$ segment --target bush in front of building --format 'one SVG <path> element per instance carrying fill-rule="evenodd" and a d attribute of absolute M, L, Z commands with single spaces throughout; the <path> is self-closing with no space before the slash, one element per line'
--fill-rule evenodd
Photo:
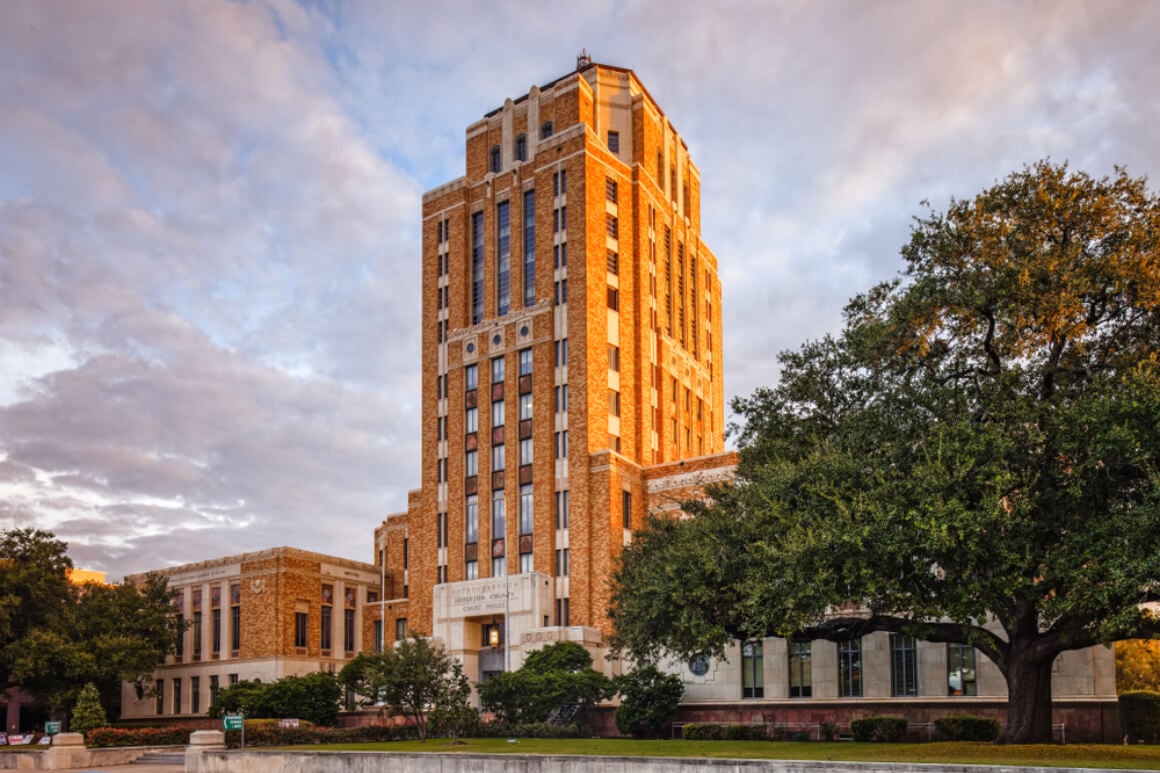
<path fill-rule="evenodd" d="M 683 682 L 678 676 L 661 672 L 654 666 L 649 665 L 613 679 L 614 687 L 621 697 L 621 704 L 615 712 L 615 722 L 620 733 L 639 738 L 652 738 L 660 736 L 663 728 L 676 711 L 684 692 Z"/>
<path fill-rule="evenodd" d="M 552 724 L 547 722 L 518 724 L 506 724 L 498 722 L 481 723 L 467 735 L 479 738 L 584 738 L 591 737 L 590 729 L 585 726 Z"/>
<path fill-rule="evenodd" d="M 976 741 L 991 742 L 999 738 L 1000 724 L 996 719 L 985 717 L 969 715 L 956 715 L 939 718 L 934 720 L 937 739 L 947 741 Z"/>
<path fill-rule="evenodd" d="M 105 727 L 109 724 L 106 713 L 100 702 L 100 695 L 94 684 L 89 682 L 81 690 L 72 711 L 69 727 L 69 731 L 84 734 L 95 728 Z"/>
<path fill-rule="evenodd" d="M 167 726 L 165 727 L 101 727 L 90 729 L 85 736 L 87 746 L 99 748 L 114 747 L 181 745 L 187 745 L 194 728 L 177 726 Z"/>
<path fill-rule="evenodd" d="M 246 720 L 245 741 L 247 747 L 271 747 L 297 745 L 313 745 L 347 743 L 380 742 L 415 739 L 419 736 L 414 726 L 409 724 L 371 725 L 345 728 L 335 727 L 317 727 L 304 722 L 297 727 L 282 727 L 277 720 Z M 230 748 L 239 748 L 241 741 L 241 731 L 226 731 L 226 745 Z"/>
<path fill-rule="evenodd" d="M 1160 692 L 1140 690 L 1125 692 L 1119 696 L 1118 709 L 1121 730 L 1129 743 L 1160 743 Z"/>
<path fill-rule="evenodd" d="M 605 676 L 593 669 L 591 655 L 576 642 L 559 642 L 544 647 L 531 653 L 521 668 L 516 671 L 502 673 L 477 686 L 483 708 L 496 714 L 497 720 L 506 725 L 548 722 L 561 725 L 572 724 L 583 726 L 592 707 L 613 693 L 612 683 Z"/>
<path fill-rule="evenodd" d="M 249 718 L 297 718 L 318 725 L 333 725 L 337 723 L 342 689 L 334 675 L 324 672 L 316 672 L 303 676 L 288 676 L 268 684 L 257 681 L 241 681 L 221 691 L 208 710 L 209 717 L 219 718 L 224 714 L 242 713 Z"/>
<path fill-rule="evenodd" d="M 908 724 L 906 718 L 885 716 L 863 718 L 851 721 L 850 726 L 854 742 L 900 742 L 905 735 Z"/>

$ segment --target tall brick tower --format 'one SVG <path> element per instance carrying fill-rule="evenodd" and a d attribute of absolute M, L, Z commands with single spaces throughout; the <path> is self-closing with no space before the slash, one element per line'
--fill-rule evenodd
<path fill-rule="evenodd" d="M 519 664 L 523 644 L 569 638 L 598 649 L 607 627 L 607 577 L 613 561 L 649 509 L 662 507 L 705 478 L 727 474 L 733 455 L 724 453 L 724 403 L 722 381 L 721 294 L 716 258 L 700 239 L 700 177 L 679 134 L 632 71 L 579 59 L 575 71 L 503 104 L 466 129 L 466 175 L 424 194 L 422 242 L 422 483 L 410 496 L 408 512 L 388 517 L 376 532 L 377 558 L 390 572 L 384 631 L 387 641 L 407 628 L 434 634 L 462 658 L 473 679 Z"/>

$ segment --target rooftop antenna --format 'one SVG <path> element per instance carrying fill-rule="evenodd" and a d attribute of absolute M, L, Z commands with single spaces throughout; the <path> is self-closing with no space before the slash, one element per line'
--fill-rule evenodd
<path fill-rule="evenodd" d="M 591 56 L 587 53 L 586 49 L 582 49 L 581 53 L 577 57 L 576 71 L 578 72 L 591 65 L 592 61 Z"/>

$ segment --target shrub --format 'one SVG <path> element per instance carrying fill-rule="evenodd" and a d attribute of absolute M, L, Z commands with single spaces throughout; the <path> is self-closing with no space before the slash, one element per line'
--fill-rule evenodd
<path fill-rule="evenodd" d="M 91 729 L 86 735 L 86 744 L 91 747 L 115 747 L 169 745 L 187 745 L 193 728 L 176 726 L 167 727 L 134 727 L 124 728 L 104 727 Z"/>
<path fill-rule="evenodd" d="M 861 742 L 899 742 L 905 734 L 908 724 L 906 718 L 883 716 L 870 717 L 854 720 L 850 723 L 853 740 Z"/>
<path fill-rule="evenodd" d="M 590 729 L 584 726 L 570 725 L 561 725 L 544 722 L 540 723 L 506 724 L 499 722 L 482 723 L 469 734 L 473 737 L 535 738 L 572 738 L 589 737 Z"/>
<path fill-rule="evenodd" d="M 1160 693 L 1149 691 L 1131 691 L 1120 694 L 1118 703 L 1120 725 L 1127 741 L 1133 743 L 1141 742 L 1152 743 L 1160 742 Z"/>
<path fill-rule="evenodd" d="M 768 740 L 769 736 L 765 725 L 761 724 L 754 725 L 738 724 L 731 724 L 724 727 L 726 740 Z"/>
<path fill-rule="evenodd" d="M 378 742 L 413 739 L 419 737 L 415 727 L 409 724 L 389 725 L 373 725 L 345 728 L 312 726 L 304 722 L 297 728 L 283 728 L 274 720 L 246 720 L 246 747 L 261 747 L 342 743 Z M 240 745 L 241 731 L 226 731 L 226 746 L 236 748 Z"/>
<path fill-rule="evenodd" d="M 957 741 L 982 741 L 989 742 L 994 741 L 998 738 L 1000 731 L 1000 724 L 996 719 L 969 715 L 945 716 L 934 721 L 938 740 Z"/>
<path fill-rule="evenodd" d="M 106 714 L 100 702 L 99 692 L 94 684 L 90 682 L 81 689 L 72 713 L 69 729 L 73 732 L 84 734 L 95 728 L 104 727 L 109 724 Z"/>
<path fill-rule="evenodd" d="M 724 740 L 726 735 L 726 730 L 725 726 L 713 724 L 701 723 L 691 723 L 685 725 L 681 728 L 682 734 L 682 739 L 687 740 L 705 741 L 712 740 Z"/>
<path fill-rule="evenodd" d="M 837 736 L 837 728 L 835 723 L 827 720 L 819 723 L 818 735 L 820 741 L 833 742 Z"/>
<path fill-rule="evenodd" d="M 659 736 L 665 724 L 676 711 L 684 691 L 683 684 L 679 676 L 662 673 L 651 664 L 614 679 L 614 686 L 623 699 L 615 714 L 616 727 L 623 734 L 643 738 Z"/>
<path fill-rule="evenodd" d="M 524 724 L 550 721 L 559 724 L 583 725 L 592 706 L 612 693 L 612 684 L 606 677 L 591 667 L 591 655 L 576 642 L 558 642 L 531 653 L 518 671 L 501 673 L 478 685 L 478 693 L 482 706 L 507 724 Z"/>

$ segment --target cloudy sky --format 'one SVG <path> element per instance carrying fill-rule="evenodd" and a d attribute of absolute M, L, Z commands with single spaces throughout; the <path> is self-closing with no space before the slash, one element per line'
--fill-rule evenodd
<path fill-rule="evenodd" d="M 899 270 L 898 250 L 924 198 L 940 209 L 1029 162 L 1048 156 L 1101 176 L 1124 164 L 1130 173 L 1160 179 L 1159 2 L 735 1 L 407 2 L 0 0 L 0 529 L 39 525 L 68 540 L 75 563 L 119 577 L 129 572 L 285 544 L 369 561 L 373 528 L 386 514 L 405 508 L 407 490 L 417 485 L 419 218 L 421 192 L 462 175 L 464 128 L 489 110 L 571 70 L 582 47 L 600 62 L 633 68 L 685 137 L 702 174 L 704 238 L 719 258 L 722 275 L 727 396 L 776 380 L 775 353 L 836 328 L 848 297 Z"/>

